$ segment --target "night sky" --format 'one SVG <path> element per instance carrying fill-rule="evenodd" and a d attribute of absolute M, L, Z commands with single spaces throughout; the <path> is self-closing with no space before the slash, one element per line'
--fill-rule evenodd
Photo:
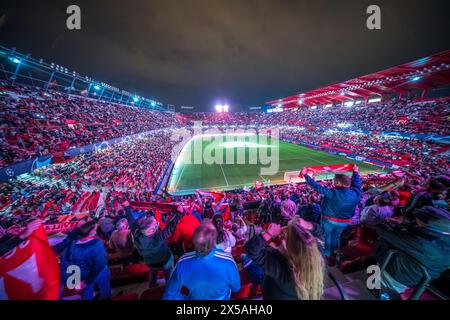
<path fill-rule="evenodd" d="M 220 99 L 228 102 L 234 111 L 254 106 L 260 106 L 265 102 L 369 73 L 429 55 L 450 48 L 450 0 L 347 1 L 343 0 L 322 1 L 248 0 L 70 0 L 47 1 L 39 0 L 2 0 L 0 7 L 0 44 L 4 45 L 60 65 L 123 89 L 170 104 L 195 106 L 197 110 L 211 110 Z M 80 5 L 82 13 L 82 31 L 71 31 L 66 28 L 66 7 L 72 4 Z M 366 28 L 366 7 L 374 3 L 381 7 L 382 30 L 371 31 Z"/>

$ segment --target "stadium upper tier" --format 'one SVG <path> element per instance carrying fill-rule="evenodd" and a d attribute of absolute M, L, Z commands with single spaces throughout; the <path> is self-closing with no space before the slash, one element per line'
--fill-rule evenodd
<path fill-rule="evenodd" d="M 105 102 L 56 92 L 10 84 L 5 82 L 0 85 L 1 125 L 1 142 L 0 167 L 30 159 L 51 154 L 55 157 L 62 157 L 64 152 L 70 148 L 81 147 L 98 142 L 162 128 L 191 126 L 195 121 L 201 121 L 203 125 L 263 125 L 276 127 L 286 125 L 300 127 L 309 130 L 362 130 L 374 132 L 396 132 L 434 134 L 444 136 L 450 135 L 448 120 L 450 109 L 448 99 L 430 100 L 394 100 L 365 106 L 339 107 L 296 110 L 288 110 L 278 113 L 203 113 L 183 114 L 157 111 Z"/>
<path fill-rule="evenodd" d="M 306 92 L 301 93 L 288 97 L 267 102 L 268 105 L 284 108 L 313 107 L 319 105 L 323 105 L 363 103 L 368 103 L 373 99 L 379 99 L 388 95 L 396 95 L 401 98 L 405 95 L 408 95 L 415 91 L 420 91 L 421 97 L 425 97 L 428 91 L 434 90 L 438 88 L 448 86 L 450 79 L 450 50 L 447 50 L 400 65 L 342 82 L 322 87 Z"/>
<path fill-rule="evenodd" d="M 328 129 L 345 129 L 394 132 L 423 133 L 427 134 L 450 135 L 450 130 L 447 119 L 450 114 L 449 99 L 439 100 L 417 100 L 413 101 L 407 100 L 394 100 L 366 106 L 362 106 L 323 108 L 298 110 L 288 109 L 283 112 L 273 113 L 200 113 L 188 114 L 184 116 L 192 121 L 200 121 L 204 124 L 215 125 L 237 124 L 242 125 L 257 125 L 280 126 L 284 125 L 299 126 L 313 129 L 317 128 Z"/>

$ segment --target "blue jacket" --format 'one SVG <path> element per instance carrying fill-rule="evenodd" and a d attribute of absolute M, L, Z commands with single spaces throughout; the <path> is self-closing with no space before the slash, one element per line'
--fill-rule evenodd
<path fill-rule="evenodd" d="M 322 203 L 322 216 L 341 219 L 351 219 L 360 200 L 362 193 L 361 181 L 358 173 L 353 173 L 351 181 L 351 186 L 348 188 L 344 187 L 332 188 L 328 188 L 320 184 L 307 175 L 304 176 L 307 183 L 325 197 Z"/>
<path fill-rule="evenodd" d="M 70 274 L 67 274 L 67 267 L 71 265 L 76 265 L 80 267 L 81 275 L 81 280 L 86 282 L 88 284 L 92 283 L 97 277 L 101 271 L 107 267 L 108 259 L 106 249 L 101 240 L 97 239 L 93 239 L 85 243 L 78 243 L 75 241 L 71 242 L 63 251 L 60 257 L 61 260 L 60 264 L 63 283 L 64 283 Z"/>
<path fill-rule="evenodd" d="M 241 286 L 239 272 L 233 257 L 229 254 L 217 249 L 213 249 L 207 256 L 201 257 L 195 252 L 186 253 L 179 259 L 168 283 L 164 294 L 163 299 L 168 300 L 226 300 L 230 299 L 231 292 L 238 292 Z M 181 293 L 181 287 L 187 288 L 189 292 L 187 296 Z"/>

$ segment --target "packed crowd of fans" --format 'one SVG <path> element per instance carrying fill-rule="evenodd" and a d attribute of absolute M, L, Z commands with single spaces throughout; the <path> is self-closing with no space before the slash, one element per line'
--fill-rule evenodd
<path fill-rule="evenodd" d="M 210 113 L 178 114 L 166 112 L 157 112 L 145 109 L 104 102 L 56 92 L 10 84 L 3 82 L 0 86 L 0 103 L 2 107 L 0 123 L 0 166 L 18 162 L 49 154 L 61 156 L 68 148 L 81 147 L 93 143 L 136 133 L 171 127 L 182 127 L 199 120 L 205 125 L 261 125 L 272 126 L 289 125 L 317 129 L 338 129 L 343 126 L 347 129 L 356 130 L 437 134 L 442 135 L 450 135 L 450 130 L 447 119 L 450 115 L 449 100 L 434 100 L 426 102 L 408 101 L 391 101 L 367 106 L 320 108 L 315 109 L 305 108 L 301 110 L 276 113 Z"/>
<path fill-rule="evenodd" d="M 314 109 L 306 107 L 302 109 L 273 113 L 239 113 L 204 113 L 186 114 L 186 117 L 194 121 L 201 121 L 205 124 L 214 125 L 236 124 L 241 125 L 265 125 L 274 126 L 291 125 L 324 129 L 337 129 L 343 125 L 353 130 L 365 130 L 373 132 L 396 132 L 419 133 L 446 135 L 450 135 L 450 128 L 447 120 L 450 115 L 450 107 L 449 100 L 433 100 L 426 102 L 421 102 L 405 100 L 401 101 L 392 100 L 387 102 L 371 104 L 367 106 L 360 105 L 349 107 L 334 107 L 328 108 L 322 107 Z"/>
<path fill-rule="evenodd" d="M 70 148 L 79 147 L 115 138 L 172 126 L 175 126 L 180 123 L 173 113 L 158 112 L 140 108 L 99 101 L 77 96 L 71 96 L 62 93 L 4 83 L 0 83 L 0 89 L 3 93 L 0 97 L 0 166 L 6 165 L 50 154 L 60 154 Z"/>
<path fill-rule="evenodd" d="M 450 148 L 446 145 L 428 141 L 377 135 L 358 134 L 345 132 L 331 131 L 321 131 L 299 130 L 281 130 L 281 138 L 288 140 L 297 140 L 299 142 L 331 149 L 349 154 L 355 154 L 362 157 L 374 159 L 398 165 L 404 167 L 406 166 L 411 167 L 417 166 L 424 162 L 441 166 L 441 171 L 446 170 L 446 153 Z"/>
<path fill-rule="evenodd" d="M 220 299 L 260 297 L 267 299 L 320 299 L 324 296 L 328 266 L 343 267 L 342 259 L 350 258 L 343 248 L 350 247 L 359 254 L 381 264 L 393 248 L 402 253 L 388 265 L 382 276 L 382 290 L 373 295 L 387 294 L 395 300 L 409 289 L 419 286 L 425 269 L 431 280 L 437 280 L 450 266 L 450 238 L 449 187 L 447 147 L 435 142 L 332 131 L 342 122 L 351 122 L 354 129 L 419 133 L 450 134 L 446 119 L 449 115 L 448 102 L 406 103 L 385 103 L 362 108 L 323 109 L 276 113 L 200 114 L 183 116 L 122 106 L 56 93 L 3 84 L 1 90 L 10 92 L 1 98 L 2 136 L 1 156 L 2 166 L 41 155 L 58 153 L 67 149 L 126 135 L 166 128 L 133 140 L 111 145 L 91 153 L 82 154 L 0 184 L 0 259 L 9 259 L 17 253 L 15 248 L 31 237 L 44 225 L 58 224 L 62 219 L 75 223 L 70 228 L 50 237 L 51 248 L 45 259 L 50 266 L 53 254 L 58 257 L 57 289 L 53 299 L 67 297 L 70 265 L 81 267 L 81 286 L 75 290 L 84 299 L 118 299 L 118 295 L 110 290 L 118 275 L 112 272 L 112 265 L 120 265 L 122 271 L 134 266 L 142 266 L 152 293 L 159 292 L 159 299 Z M 215 193 L 199 190 L 192 195 L 176 196 L 156 190 L 168 168 L 176 141 L 171 140 L 171 129 L 198 120 L 210 125 L 284 125 L 316 128 L 281 131 L 281 137 L 319 146 L 344 150 L 362 156 L 382 159 L 406 167 L 391 174 L 372 174 L 361 178 L 355 165 L 351 177 L 337 173 L 332 181 L 316 182 L 307 169 L 301 171 L 307 182 L 239 189 L 232 191 Z M 249 287 L 253 294 L 243 294 Z"/>
<path fill-rule="evenodd" d="M 138 199 L 143 194 L 153 193 L 168 167 L 171 153 L 166 151 L 172 149 L 176 142 L 171 140 L 168 132 L 161 132 L 156 134 L 145 136 L 135 140 L 111 145 L 95 152 L 80 155 L 67 162 L 41 168 L 26 176 L 22 179 L 12 180 L 2 185 L 0 207 L 6 213 L 17 215 L 29 214 L 43 216 L 54 213 L 76 213 L 90 208 L 100 210 L 115 192 L 132 192 Z"/>
<path fill-rule="evenodd" d="M 370 183 L 362 184 L 356 165 L 352 178 L 338 173 L 332 181 L 318 183 L 304 170 L 307 185 L 292 183 L 288 185 L 253 188 L 224 193 L 210 193 L 198 191 L 195 195 L 174 197 L 167 194 L 157 195 L 149 194 L 139 197 L 129 191 L 119 192 L 105 202 L 105 210 L 100 215 L 83 217 L 79 220 L 74 216 L 78 226 L 52 247 L 60 255 L 61 287 L 65 287 L 67 278 L 66 267 L 74 264 L 82 266 L 82 299 L 93 299 L 96 287 L 100 299 L 112 299 L 110 284 L 113 279 L 108 264 L 113 260 L 125 266 L 138 262 L 148 266 L 150 292 L 158 289 L 163 299 L 223 299 L 238 298 L 244 287 L 244 275 L 251 286 L 262 288 L 263 299 L 321 299 L 324 292 L 327 265 L 337 264 L 343 245 L 359 248 L 364 242 L 365 253 L 381 263 L 391 247 L 404 253 L 388 267 L 383 279 L 383 293 L 388 292 L 393 300 L 407 289 L 418 285 L 422 278 L 421 273 L 424 267 L 432 279 L 437 279 L 450 265 L 448 253 L 450 242 L 450 215 L 448 211 L 448 196 L 449 178 L 442 176 L 424 179 L 408 173 L 394 177 L 390 176 L 376 186 Z M 17 242 L 10 243 L 14 238 L 23 239 L 37 228 L 34 222 L 22 229 L 17 229 L 19 216 L 1 218 L 2 231 L 1 254 L 8 252 Z M 230 207 L 229 215 L 224 214 L 223 204 Z M 144 208 L 140 204 L 154 203 Z M 159 270 L 164 271 L 159 278 Z"/>

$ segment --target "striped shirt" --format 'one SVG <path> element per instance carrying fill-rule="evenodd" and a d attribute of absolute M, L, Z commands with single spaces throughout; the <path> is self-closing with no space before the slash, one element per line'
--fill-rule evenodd
<path fill-rule="evenodd" d="M 179 259 L 170 279 L 167 284 L 163 299 L 168 300 L 180 300 L 184 299 L 191 300 L 228 300 L 232 292 L 236 292 L 240 290 L 240 278 L 238 269 L 233 257 L 229 254 L 217 249 L 213 249 L 208 255 L 201 257 L 196 252 L 192 252 L 185 254 Z M 186 295 L 182 295 L 181 290 L 184 286 L 190 292 Z"/>

